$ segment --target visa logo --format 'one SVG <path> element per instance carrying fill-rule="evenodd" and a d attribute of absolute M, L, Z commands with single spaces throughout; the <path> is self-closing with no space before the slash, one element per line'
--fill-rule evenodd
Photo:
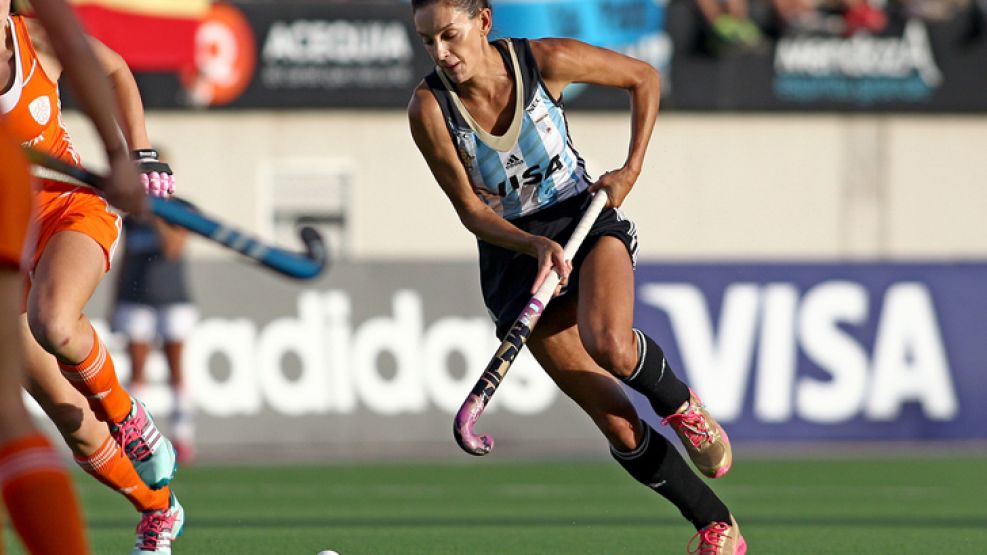
<path fill-rule="evenodd" d="M 819 283 L 804 291 L 792 283 L 733 283 L 725 288 L 718 324 L 713 324 L 704 291 L 692 283 L 645 283 L 638 290 L 641 303 L 667 313 L 689 385 L 695 388 L 718 418 L 728 421 L 738 418 L 748 401 L 757 419 L 763 422 L 783 422 L 796 418 L 815 423 L 837 423 L 860 417 L 873 421 L 894 421 L 905 403 L 917 403 L 928 420 L 949 421 L 958 414 L 957 396 L 931 293 L 923 282 L 897 282 L 878 292 L 854 281 L 834 280 Z M 865 329 L 873 330 L 873 341 L 859 339 Z M 871 312 L 872 296 L 878 309 Z"/>

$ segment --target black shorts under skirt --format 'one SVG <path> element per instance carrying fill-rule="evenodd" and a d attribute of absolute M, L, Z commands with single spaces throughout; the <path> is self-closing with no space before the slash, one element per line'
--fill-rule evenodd
<path fill-rule="evenodd" d="M 526 254 L 502 248 L 480 240 L 478 244 L 482 292 L 485 304 L 496 326 L 497 338 L 503 338 L 532 295 L 530 291 L 537 273 L 537 259 Z M 584 193 L 533 214 L 510 221 L 517 227 L 529 233 L 549 237 L 564 247 L 590 202 L 591 195 Z M 622 240 L 631 257 L 632 265 L 636 263 L 638 245 L 635 225 L 617 209 L 607 208 L 600 214 L 573 260 L 573 268 L 567 285 L 559 296 L 572 295 L 578 290 L 579 270 L 583 261 L 601 237 L 612 236 Z"/>

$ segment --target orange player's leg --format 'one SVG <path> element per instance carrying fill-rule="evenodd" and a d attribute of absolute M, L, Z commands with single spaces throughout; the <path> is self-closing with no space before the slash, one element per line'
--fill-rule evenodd
<path fill-rule="evenodd" d="M 107 425 L 96 418 L 83 396 L 66 381 L 60 374 L 53 356 L 46 352 L 34 341 L 25 341 L 26 364 L 31 370 L 28 382 L 28 390 L 59 430 L 80 467 L 101 482 L 122 494 L 140 511 L 145 511 L 166 508 L 168 504 L 168 489 L 152 490 L 141 480 L 134 467 L 111 437 Z"/>
<path fill-rule="evenodd" d="M 134 400 L 119 382 L 109 353 L 83 312 L 83 308 L 107 270 L 110 254 L 117 238 L 119 218 L 108 211 L 104 200 L 90 192 L 67 189 L 48 181 L 39 195 L 41 227 L 27 306 L 27 320 L 31 334 L 40 346 L 57 359 L 61 375 L 86 397 L 97 418 L 109 424 L 114 438 L 133 464 L 144 483 L 153 488 L 159 488 L 170 482 L 177 468 L 174 447 L 159 432 L 143 404 Z M 49 373 L 51 367 L 42 356 L 32 356 L 28 365 L 29 374 L 39 386 L 31 391 L 43 406 L 55 406 L 56 384 Z M 68 438 L 77 436 L 77 432 L 56 418 L 60 431 Z M 82 454 L 92 454 L 100 445 L 87 445 Z"/>
<path fill-rule="evenodd" d="M 168 509 L 171 491 L 167 486 L 153 491 L 143 483 L 129 460 L 125 456 L 120 448 L 108 435 L 103 444 L 93 453 L 87 456 L 75 455 L 75 459 L 81 468 L 104 484 L 118 491 L 130 501 L 139 512 Z"/>
<path fill-rule="evenodd" d="M 3 364 L 0 368 L 0 487 L 11 521 L 31 554 L 89 553 L 78 503 L 69 478 L 58 456 L 45 438 L 36 432 L 22 402 L 23 362 L 20 355 L 17 316 L 20 306 L 23 278 L 18 267 L 31 212 L 30 186 L 27 166 L 21 157 L 19 147 L 0 129 L 0 214 L 0 350 L 3 354 Z"/>
<path fill-rule="evenodd" d="M 17 439 L 0 443 L 0 481 L 4 502 L 11 520 L 29 553 L 36 555 L 51 555 L 67 553 L 89 553 L 78 502 L 75 496 L 70 478 L 64 468 L 58 455 L 45 437 L 35 432 Z"/>
<path fill-rule="evenodd" d="M 57 358 L 63 374 L 89 401 L 93 410 L 101 420 L 114 423 L 122 421 L 131 411 L 131 398 L 117 378 L 111 357 L 82 310 L 106 271 L 104 251 L 98 243 L 83 233 L 76 231 L 64 231 L 56 234 L 46 241 L 33 275 L 28 303 L 28 319 L 33 336 L 43 348 Z"/>

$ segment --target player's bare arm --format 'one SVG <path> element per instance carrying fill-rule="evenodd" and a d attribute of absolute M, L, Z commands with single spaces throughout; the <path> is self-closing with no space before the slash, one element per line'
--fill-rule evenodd
<path fill-rule="evenodd" d="M 413 138 L 436 180 L 453 205 L 461 221 L 468 230 L 484 241 L 512 250 L 526 253 L 538 259 L 540 270 L 532 290 L 536 290 L 552 268 L 556 269 L 566 284 L 571 265 L 564 260 L 564 254 L 561 245 L 544 237 L 526 233 L 498 215 L 478 197 L 449 137 L 440 109 L 431 92 L 424 86 L 420 86 L 415 92 L 408 109 L 409 121 Z"/>
<path fill-rule="evenodd" d="M 91 42 L 75 27 L 76 23 L 70 11 L 67 15 L 43 2 L 34 7 L 39 16 L 45 20 L 45 28 L 37 21 L 28 21 L 28 30 L 45 74 L 53 81 L 58 81 L 63 70 L 77 95 L 81 108 L 90 118 L 103 143 L 110 171 L 104 185 L 104 191 L 110 203 L 127 212 L 138 214 L 146 212 L 146 204 L 136 173 L 130 158 L 125 138 L 120 135 L 119 118 L 112 107 L 101 100 L 113 95 L 113 89 L 107 84 L 99 57 L 94 54 Z"/>
<path fill-rule="evenodd" d="M 115 97 L 115 102 L 120 118 L 121 127 L 130 149 L 131 156 L 137 163 L 141 181 L 147 193 L 153 196 L 166 197 L 175 192 L 175 178 L 169 165 L 158 160 L 158 153 L 152 147 L 148 136 L 144 110 L 140 92 L 135 79 L 124 59 L 116 52 L 90 36 L 90 43 L 112 86 Z"/>
<path fill-rule="evenodd" d="M 90 43 L 113 88 L 116 102 L 121 118 L 121 127 L 131 151 L 151 148 L 146 127 L 145 115 L 139 89 L 132 73 L 123 58 L 117 53 L 96 39 L 90 37 Z"/>
<path fill-rule="evenodd" d="M 631 98 L 631 136 L 627 159 L 622 167 L 602 175 L 592 187 L 590 191 L 607 190 L 612 206 L 619 207 L 633 186 L 640 174 L 659 108 L 661 86 L 659 73 L 649 64 L 613 51 L 593 46 L 573 39 L 552 38 L 531 41 L 532 49 L 541 70 L 543 79 L 553 97 L 560 98 L 565 87 L 572 83 L 582 83 L 605 86 L 627 90 Z"/>

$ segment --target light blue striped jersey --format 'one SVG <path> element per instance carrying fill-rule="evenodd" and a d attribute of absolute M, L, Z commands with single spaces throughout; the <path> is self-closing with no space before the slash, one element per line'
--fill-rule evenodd
<path fill-rule="evenodd" d="M 491 42 L 501 54 L 508 69 L 523 86 L 517 88 L 523 108 L 515 117 L 509 130 L 500 137 L 493 136 L 478 127 L 461 103 L 452 87 L 437 67 L 425 80 L 438 101 L 454 143 L 478 196 L 504 218 L 513 219 L 532 214 L 585 191 L 590 185 L 584 162 L 572 145 L 562 104 L 554 101 L 544 84 L 527 39 L 507 39 Z"/>

